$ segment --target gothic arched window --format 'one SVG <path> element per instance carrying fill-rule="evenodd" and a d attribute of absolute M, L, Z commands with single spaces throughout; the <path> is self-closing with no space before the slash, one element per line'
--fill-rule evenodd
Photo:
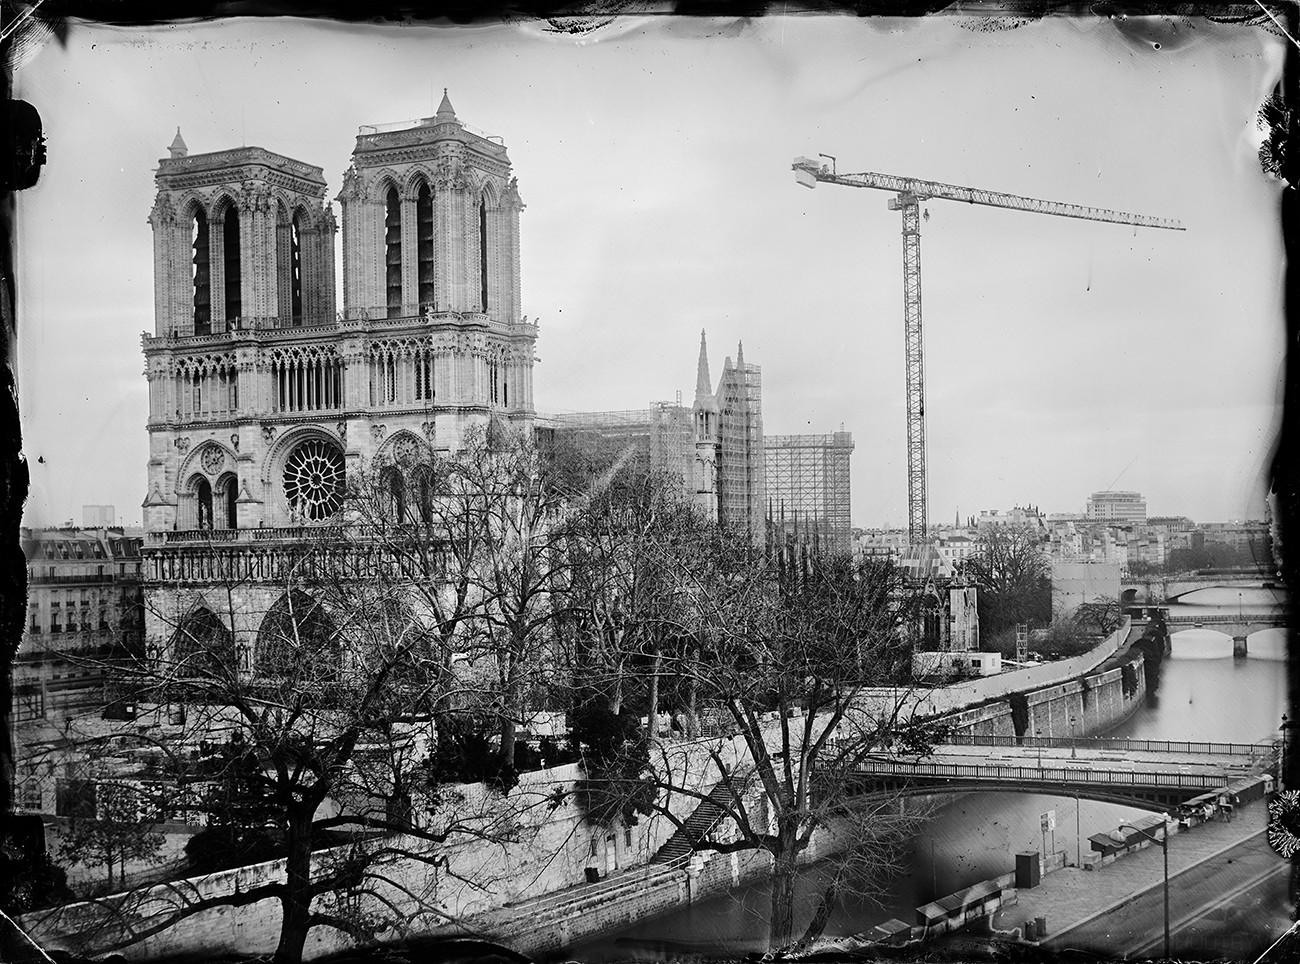
<path fill-rule="evenodd" d="M 238 495 L 238 478 L 232 474 L 228 474 L 218 481 L 217 489 L 219 504 L 216 508 L 222 528 L 233 529 L 238 529 L 237 501 Z"/>
<path fill-rule="evenodd" d="M 195 485 L 195 496 L 197 512 L 197 529 L 213 529 L 213 495 L 211 486 L 206 478 L 199 477 Z"/>
<path fill-rule="evenodd" d="M 332 620 L 319 603 L 306 593 L 295 590 L 281 596 L 264 618 L 258 633 L 254 653 L 254 674 L 264 679 L 275 680 L 294 679 L 314 683 L 325 682 L 336 678 L 340 667 L 340 648 L 336 629 Z"/>
<path fill-rule="evenodd" d="M 416 202 L 418 262 L 418 295 L 421 308 L 436 309 L 435 261 L 434 250 L 434 220 L 432 192 L 427 184 L 422 183 L 419 189 Z"/>
<path fill-rule="evenodd" d="M 434 489 L 432 473 L 428 466 L 417 466 L 412 475 L 418 501 L 418 509 L 420 522 L 425 525 L 431 524 L 433 515 L 433 495 Z"/>
<path fill-rule="evenodd" d="M 322 521 L 331 518 L 341 506 L 344 492 L 345 476 L 343 453 L 337 446 L 324 440 L 312 439 L 297 446 L 286 459 L 283 475 L 284 492 L 289 506 L 294 515 L 305 521 Z"/>
<path fill-rule="evenodd" d="M 202 607 L 192 612 L 181 622 L 173 636 L 172 645 L 172 658 L 180 675 L 204 675 L 233 674 L 237 667 L 237 653 L 231 632 L 221 619 L 209 609 Z"/>
<path fill-rule="evenodd" d="M 386 302 L 388 318 L 402 315 L 402 251 L 401 206 L 400 198 L 396 188 L 390 186 L 386 196 L 384 226 L 385 230 Z"/>
<path fill-rule="evenodd" d="M 400 469 L 396 467 L 388 467 L 381 472 L 381 480 L 385 503 L 384 507 L 385 517 L 392 522 L 401 523 L 405 521 L 406 509 L 406 486 Z"/>
<path fill-rule="evenodd" d="M 225 304 L 224 320 L 228 329 L 233 328 L 242 313 L 241 292 L 241 266 L 240 227 L 238 209 L 234 204 L 228 204 L 224 210 L 222 236 Z"/>
<path fill-rule="evenodd" d="M 208 220 L 205 213 L 201 208 L 196 210 L 191 223 L 191 239 L 193 254 L 192 262 L 193 268 L 192 278 L 193 298 L 193 325 L 195 334 L 209 334 L 211 326 L 210 265 Z"/>
<path fill-rule="evenodd" d="M 488 309 L 488 235 L 486 197 L 480 197 L 479 212 L 478 210 L 479 222 L 478 228 L 479 234 L 480 290 L 481 310 L 486 313 Z"/>
<path fill-rule="evenodd" d="M 301 267 L 302 253 L 300 212 L 295 211 L 289 226 L 290 242 L 290 285 L 291 313 L 294 326 L 302 325 L 303 313 L 302 274 Z"/>

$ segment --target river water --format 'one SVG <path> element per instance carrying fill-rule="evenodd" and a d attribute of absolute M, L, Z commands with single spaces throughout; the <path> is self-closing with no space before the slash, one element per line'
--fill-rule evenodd
<path fill-rule="evenodd" d="M 891 918 L 913 922 L 915 907 L 984 879 L 1012 871 L 1016 852 L 1048 848 L 1065 851 L 1072 863 L 1087 849 L 1087 837 L 1147 813 L 1124 806 L 1030 793 L 982 792 L 934 803 L 937 810 L 914 839 L 909 870 L 888 882 L 878 900 L 855 894 L 842 898 L 826 929 L 826 936 L 857 934 Z M 1253 742 L 1277 736 L 1281 716 L 1286 710 L 1285 630 L 1267 628 L 1248 637 L 1248 659 L 1234 660 L 1231 637 L 1205 628 L 1180 631 L 1172 636 L 1172 655 L 1164 662 L 1157 689 L 1137 712 L 1106 735 L 1151 739 Z M 635 925 L 616 935 L 572 949 L 569 953 L 586 962 L 638 959 L 671 959 L 692 951 L 735 956 L 766 950 L 769 889 L 764 881 Z M 1171 615 L 1230 615 L 1265 612 L 1283 604 L 1274 590 L 1209 588 L 1170 606 Z M 826 871 L 812 867 L 800 880 L 795 933 L 810 919 Z M 1055 831 L 1044 838 L 1040 828 L 1041 815 L 1055 811 Z"/>

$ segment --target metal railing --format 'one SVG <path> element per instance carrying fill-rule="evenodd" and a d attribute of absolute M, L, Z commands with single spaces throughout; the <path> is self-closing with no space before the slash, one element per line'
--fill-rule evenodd
<path fill-rule="evenodd" d="M 951 734 L 943 740 L 944 744 L 955 746 L 982 746 L 999 747 L 1085 749 L 1115 751 L 1250 756 L 1260 750 L 1260 744 L 1149 740 L 1129 738 L 1095 737 L 1021 737 L 969 734 Z"/>
<path fill-rule="evenodd" d="M 1018 784 L 1069 784 L 1206 790 L 1224 786 L 1225 776 L 1217 773 L 1191 773 L 1123 770 L 1101 770 L 1085 767 L 1034 767 L 991 765 L 940 764 L 898 764 L 869 761 L 855 766 L 854 771 L 857 775 L 876 774 L 893 778 L 922 777 L 943 780 L 962 780 Z"/>
<path fill-rule="evenodd" d="M 1285 611 L 1274 610 L 1269 612 L 1245 612 L 1233 615 L 1169 616 L 1166 621 L 1168 625 L 1185 625 L 1192 624 L 1201 625 L 1236 624 L 1256 622 L 1285 623 L 1288 619 L 1290 614 Z"/>

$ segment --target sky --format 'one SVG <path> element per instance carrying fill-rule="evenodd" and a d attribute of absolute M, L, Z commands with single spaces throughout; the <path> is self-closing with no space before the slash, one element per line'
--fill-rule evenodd
<path fill-rule="evenodd" d="M 253 144 L 323 167 L 330 199 L 338 194 L 359 126 L 431 116 L 445 87 L 463 123 L 504 138 L 526 206 L 521 223 L 523 313 L 540 323 L 534 399 L 540 412 L 644 408 L 655 399 L 692 398 L 700 331 L 706 331 L 714 379 L 742 339 L 746 361 L 761 365 L 766 433 L 853 433 L 852 516 L 855 526 L 907 525 L 900 219 L 883 191 L 796 184 L 789 166 L 796 155 L 834 154 L 840 172 L 876 171 L 1182 220 L 1186 232 L 1156 231 L 930 200 L 921 236 L 930 520 L 1031 504 L 1049 512 L 1081 512 L 1090 492 L 1111 487 L 1142 491 L 1151 515 L 1184 514 L 1201 521 L 1262 517 L 1267 468 L 1279 420 L 1284 339 L 1277 184 L 1259 171 L 1255 113 L 1280 76 L 1284 41 L 1266 29 L 1183 20 L 1051 19 L 1035 22 L 952 16 L 903 21 L 804 16 L 743 21 L 664 17 L 619 19 L 585 36 L 557 35 L 536 24 L 462 27 L 378 27 L 245 19 L 153 29 L 73 25 L 66 47 L 45 45 L 17 71 L 17 94 L 43 113 L 49 159 L 38 186 L 19 195 L 20 402 L 32 484 L 27 523 L 80 522 L 82 504 L 113 503 L 122 523 L 139 523 L 145 490 L 147 396 L 139 334 L 153 328 L 152 176 L 179 126 L 192 154 Z"/>

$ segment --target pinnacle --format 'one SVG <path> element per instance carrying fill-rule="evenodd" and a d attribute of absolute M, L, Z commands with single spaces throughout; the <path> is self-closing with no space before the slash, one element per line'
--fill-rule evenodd
<path fill-rule="evenodd" d="M 697 381 L 696 392 L 697 396 L 708 395 L 712 394 L 711 381 L 709 371 L 705 333 L 702 329 L 701 333 L 699 357 L 697 367 Z"/>
<path fill-rule="evenodd" d="M 457 121 L 454 109 L 450 101 L 446 88 L 444 88 L 444 93 L 435 116 L 439 122 Z"/>
<path fill-rule="evenodd" d="M 168 148 L 171 158 L 185 157 L 189 152 L 178 125 L 175 138 Z"/>

